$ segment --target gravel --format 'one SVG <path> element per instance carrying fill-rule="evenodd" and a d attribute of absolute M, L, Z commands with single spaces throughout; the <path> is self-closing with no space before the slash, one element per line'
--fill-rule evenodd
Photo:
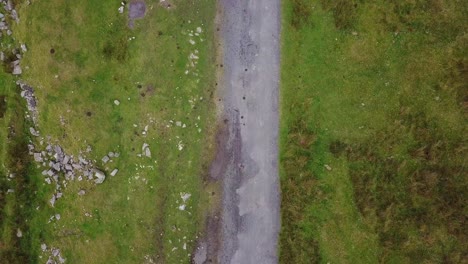
<path fill-rule="evenodd" d="M 279 48 L 280 16 L 280 0 L 236 1 L 222 0 L 222 7 L 224 12 L 222 33 L 224 60 L 224 87 L 220 90 L 223 100 L 225 130 L 218 135 L 219 149 L 211 168 L 211 178 L 222 180 L 223 192 L 221 218 L 217 228 L 208 228 L 206 261 L 217 259 L 218 263 L 278 263 L 277 246 L 278 236 L 280 227 L 278 159 L 278 122 Z M 217 232 L 216 236 L 222 241 L 219 247 L 217 241 L 210 232 Z"/>

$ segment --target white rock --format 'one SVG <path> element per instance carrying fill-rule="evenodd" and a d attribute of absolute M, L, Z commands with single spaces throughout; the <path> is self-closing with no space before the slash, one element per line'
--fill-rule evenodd
<path fill-rule="evenodd" d="M 191 194 L 189 193 L 180 193 L 181 199 L 182 199 L 184 203 L 191 197 Z"/>
<path fill-rule="evenodd" d="M 145 151 L 145 156 L 147 157 L 151 157 L 151 152 L 149 148 L 146 148 Z"/>
<path fill-rule="evenodd" d="M 119 104 L 120 106 L 120 101 L 118 100 L 114 100 L 114 104 L 118 106 Z"/>
<path fill-rule="evenodd" d="M 124 7 L 122 6 L 118 8 L 118 12 L 122 14 L 124 10 Z"/>
<path fill-rule="evenodd" d="M 144 143 L 142 147 L 142 151 L 146 151 L 144 150 L 149 147 L 149 144 L 145 143 Z"/>
<path fill-rule="evenodd" d="M 118 172 L 119 170 L 118 169 L 114 169 L 110 174 L 111 176 L 115 176 Z"/>
<path fill-rule="evenodd" d="M 19 239 L 20 238 L 22 237 L 22 232 L 18 227 L 16 235 Z"/>
<path fill-rule="evenodd" d="M 105 175 L 102 171 L 95 169 L 94 170 L 94 175 L 96 179 L 95 178 L 95 183 L 98 184 L 99 184 L 103 183 L 105 179 Z"/>

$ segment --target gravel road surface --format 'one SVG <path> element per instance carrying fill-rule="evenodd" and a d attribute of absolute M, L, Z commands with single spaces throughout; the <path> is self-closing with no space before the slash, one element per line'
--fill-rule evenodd
<path fill-rule="evenodd" d="M 279 56 L 280 0 L 222 0 L 223 17 L 222 24 L 224 83 L 221 93 L 223 98 L 225 130 L 218 139 L 221 147 L 219 149 L 211 170 L 212 177 L 222 180 L 223 195 L 219 233 L 219 246 L 208 245 L 208 250 L 216 248 L 217 253 L 212 252 L 218 263 L 262 264 L 263 263 L 278 263 L 277 248 L 278 234 L 280 229 L 278 162 L 278 120 Z"/>

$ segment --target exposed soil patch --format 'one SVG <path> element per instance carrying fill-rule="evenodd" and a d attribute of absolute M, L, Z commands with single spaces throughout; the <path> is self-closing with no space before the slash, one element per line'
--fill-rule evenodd
<path fill-rule="evenodd" d="M 145 16 L 146 10 L 146 5 L 144 1 L 132 1 L 129 5 L 129 10 L 128 15 L 129 19 L 128 26 L 133 29 L 134 25 L 134 20 L 143 18 Z"/>
<path fill-rule="evenodd" d="M 146 8 L 146 3 L 145 5 L 144 1 L 134 1 L 129 4 L 129 19 L 135 19 L 142 18 L 145 16 Z"/>

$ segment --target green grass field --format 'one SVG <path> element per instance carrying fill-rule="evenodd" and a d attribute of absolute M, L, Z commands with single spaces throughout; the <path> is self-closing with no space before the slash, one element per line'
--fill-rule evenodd
<path fill-rule="evenodd" d="M 464 202 L 467 196 L 467 88 L 468 39 L 466 34 L 468 5 L 465 1 L 331 1 L 284 0 L 283 5 L 281 100 L 281 147 L 282 229 L 280 241 L 280 259 L 282 263 L 466 263 L 468 249 L 465 223 L 467 208 Z"/>
<path fill-rule="evenodd" d="M 29 193 L 27 203 L 22 205 L 27 211 L 21 240 L 15 237 L 18 223 L 2 221 L 2 227 L 9 232 L 2 232 L 1 258 L 16 263 L 44 263 L 50 253 L 41 253 L 41 244 L 59 248 L 67 263 L 188 263 L 195 241 L 202 230 L 205 210 L 210 199 L 204 190 L 203 177 L 212 152 L 215 116 L 213 97 L 215 77 L 214 27 L 215 1 L 174 1 L 171 9 L 166 9 L 159 5 L 159 1 L 146 1 L 147 9 L 145 17 L 135 21 L 134 29 L 127 28 L 127 13 L 119 14 L 120 1 L 32 1 L 31 5 L 18 4 L 20 23 L 12 28 L 17 43 L 25 43 L 28 48 L 21 63 L 23 70 L 21 79 L 33 86 L 38 100 L 39 120 L 38 126 L 41 134 L 60 144 L 67 153 L 77 155 L 89 145 L 93 150 L 86 156 L 109 175 L 104 183 L 96 186 L 86 181 L 70 182 L 53 209 L 47 201 L 54 191 L 52 185 L 45 184 L 40 169 L 29 163 L 23 171 L 28 182 L 23 193 Z M 7 117 L 2 118 L 2 141 L 6 135 L 6 122 L 12 119 L 10 111 L 25 111 L 19 105 L 24 104 L 11 77 L 2 74 L 0 96 L 6 94 L 19 102 L 17 106 L 8 105 Z M 111 163 L 103 164 L 100 159 L 110 151 L 122 154 Z M 184 192 L 191 194 L 184 211 L 179 209 Z M 151 157 L 140 156 L 144 142 L 150 145 Z M 10 245 L 10 238 L 26 245 L 22 247 Z M 116 167 L 120 170 L 113 178 L 108 174 Z M 48 220 L 54 214 L 60 214 L 60 220 Z M 14 207 L 16 203 L 2 200 L 3 204 Z M 2 148 L 2 160 L 7 150 L 6 143 Z M 87 190 L 84 196 L 77 195 L 80 189 Z M 28 140 L 24 131 L 20 136 L 22 141 Z M 25 255 L 23 259 L 18 258 L 18 252 Z M 17 115 L 19 121 L 24 115 Z"/>

